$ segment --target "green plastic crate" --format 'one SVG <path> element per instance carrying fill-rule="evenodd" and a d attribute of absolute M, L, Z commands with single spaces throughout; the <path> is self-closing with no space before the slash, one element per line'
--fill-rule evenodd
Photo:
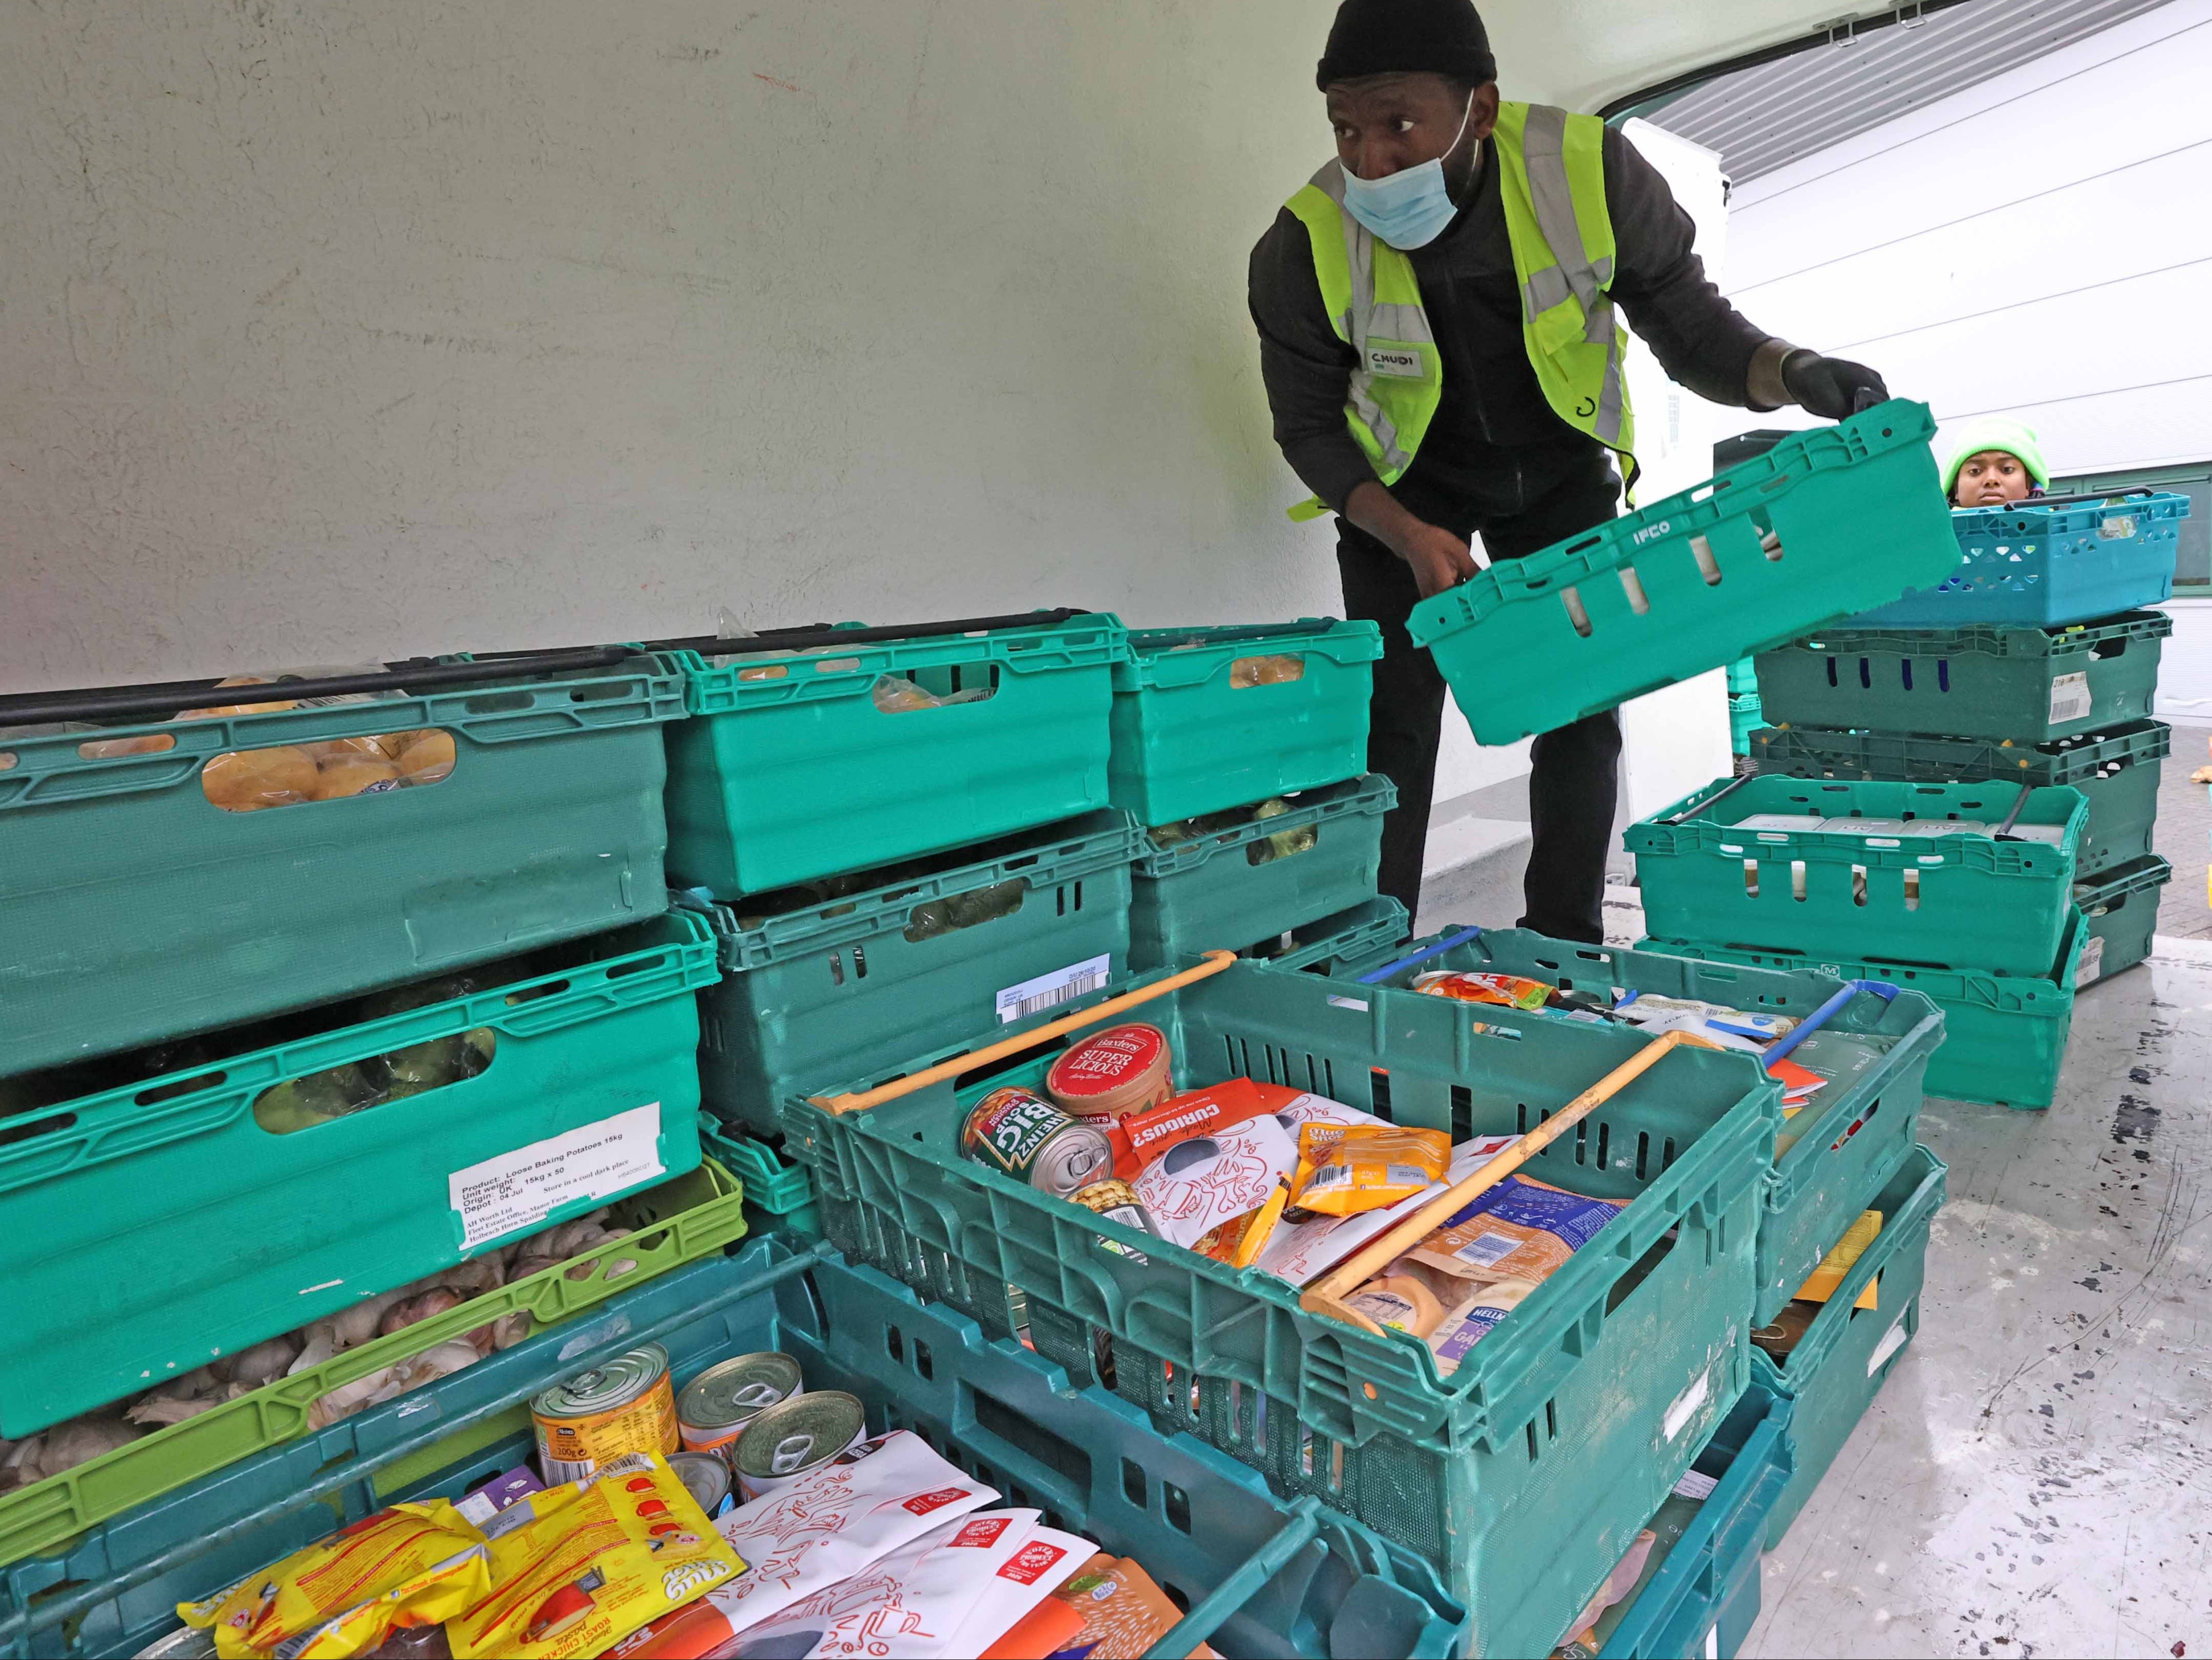
<path fill-rule="evenodd" d="M 1983 739 L 1959 739 L 1797 727 L 1767 728 L 1752 734 L 1752 751 L 1762 771 L 1808 778 L 1877 779 L 1923 782 L 2005 781 L 2076 787 L 2089 804 L 2088 819 L 2076 853 L 2077 881 L 2148 854 L 2158 806 L 2160 763 L 2171 751 L 2171 727 L 2148 719 L 2038 745 Z"/>
<path fill-rule="evenodd" d="M 1929 1060 L 1943 1040 L 1943 1015 L 1925 995 L 1901 990 L 1886 1001 L 1876 994 L 1856 997 L 1792 1052 L 1790 1060 L 1832 1080 L 1812 1106 L 1787 1120 L 1779 1134 L 1758 1245 L 1754 1321 L 1765 1323 L 1790 1298 L 1835 1241 L 1838 1217 L 1856 1214 L 1900 1164 L 1914 1141 Z M 1531 930 L 1486 930 L 1373 983 L 1407 988 L 1419 974 L 1444 970 L 1501 973 L 1572 988 L 1637 992 L 1798 1018 L 1811 1014 L 1843 987 L 1838 978 L 1804 970 L 1763 969 L 1555 939 Z M 1358 982 L 1468 931 L 1465 925 L 1449 925 L 1432 934 L 1340 964 L 1334 977 Z M 1555 1023 L 1566 1017 L 1536 1014 L 1519 1018 Z"/>
<path fill-rule="evenodd" d="M 1636 857 L 1646 927 L 1659 938 L 1698 939 L 1735 948 L 1802 950 L 1811 954 L 2037 975 L 2050 970 L 2071 912 L 2075 848 L 2087 822 L 2087 804 L 2072 787 L 2033 788 L 2014 821 L 2014 835 L 2055 831 L 2057 840 L 1996 841 L 1988 832 L 2009 815 L 2020 792 L 2008 784 L 1945 785 L 1802 779 L 1771 775 L 1712 784 L 1625 831 L 1623 842 Z M 1893 827 L 1964 820 L 1985 825 L 1982 832 L 1919 836 Z M 1807 830 L 1783 827 L 1793 818 L 1825 826 Z"/>
<path fill-rule="evenodd" d="M 1480 744 L 1498 745 L 1559 727 L 1790 639 L 1939 579 L 1957 563 L 1957 547 L 1929 443 L 1935 424 L 1925 405 L 1896 399 L 1833 426 L 1798 433 L 1708 483 L 1521 559 L 1503 561 L 1413 607 L 1407 626 L 1414 643 L 1430 649 Z"/>
<path fill-rule="evenodd" d="M 1098 612 L 1054 623 L 853 647 L 850 652 L 708 658 L 682 651 L 690 721 L 671 730 L 668 754 L 669 869 L 677 885 L 703 887 L 719 899 L 762 893 L 833 874 L 870 869 L 1106 807 L 1114 667 L 1127 656 L 1127 635 L 1117 617 Z M 938 696 L 988 690 L 980 701 L 895 713 L 877 708 L 872 691 L 883 676 L 905 677 Z"/>
<path fill-rule="evenodd" d="M 1291 932 L 1288 946 L 1279 952 L 1256 953 L 1256 959 L 1271 968 L 1328 976 L 1340 975 L 1346 964 L 1370 958 L 1406 940 L 1411 933 L 1411 921 L 1402 904 L 1394 898 L 1378 895 L 1353 907 Z"/>
<path fill-rule="evenodd" d="M 872 1429 L 907 1428 L 1000 1491 L 1005 1504 L 1042 1509 L 1051 1523 L 1140 1561 L 1192 1612 L 1184 1642 L 1211 1638 L 1230 1654 L 1456 1656 L 1464 1651 L 1466 1617 L 1423 1563 L 1338 1513 L 1273 1500 L 1249 1472 L 1200 1446 L 1162 1440 L 1128 1407 L 1097 1390 L 1076 1394 L 1058 1369 L 1011 1344 L 988 1342 L 969 1320 L 918 1304 L 908 1291 L 870 1271 L 761 1241 L 738 1256 L 700 1262 L 614 1298 L 595 1320 L 539 1336 L 398 1400 L 373 1407 L 303 1443 L 250 1461 L 0 1578 L 0 1653 L 15 1657 L 130 1654 L 176 1626 L 175 1602 L 204 1596 L 394 1500 L 457 1496 L 532 1455 L 526 1400 L 544 1387 L 648 1340 L 665 1346 L 678 1381 L 730 1353 L 778 1349 L 799 1361 L 811 1389 L 842 1389 L 862 1399 Z"/>
<path fill-rule="evenodd" d="M 1880 979 L 1917 990 L 1936 1002 L 1945 1016 L 1944 1041 L 1929 1062 L 1923 1087 L 1933 1097 L 2036 1110 L 2051 1106 L 2068 1041 L 2075 1001 L 2075 978 L 2088 932 L 2077 920 L 2051 975 L 2029 977 L 1863 962 L 1822 961 L 1807 953 L 1740 951 L 1679 941 L 1644 939 L 1638 949 L 1769 968 L 1813 969 L 1840 979 Z"/>
<path fill-rule="evenodd" d="M 1747 656 L 1725 666 L 1727 691 L 1732 697 L 1747 694 L 1755 696 L 1758 689 L 1754 659 Z"/>
<path fill-rule="evenodd" d="M 928 875 L 902 877 L 867 891 L 742 926 L 741 907 L 707 903 L 726 976 L 702 994 L 701 1070 L 707 1107 L 723 1120 L 769 1135 L 779 1130 L 778 1103 L 864 1067 L 881 1067 L 955 1032 L 977 1030 L 1018 1010 L 1029 1013 L 1127 973 L 1131 955 L 1131 861 L 1140 836 L 1124 814 L 1108 810 L 970 851 L 980 855 Z M 1013 912 L 936 933 L 924 916 L 941 916 L 949 900 L 1024 884 Z"/>
<path fill-rule="evenodd" d="M 351 704 L 0 740 L 0 1075 L 33 1070 L 337 999 L 640 920 L 665 909 L 662 724 L 682 717 L 683 681 L 672 658 L 641 655 L 618 669 Z M 202 791 L 200 768 L 216 755 L 428 727 L 451 733 L 458 752 L 452 774 L 433 785 L 248 812 L 220 809 Z M 87 757 L 81 747 L 136 739 L 174 740 L 167 751 L 108 759 Z M 210 690 L 210 702 L 263 692 Z"/>
<path fill-rule="evenodd" d="M 1729 698 L 1729 707 L 1732 751 L 1739 757 L 1750 754 L 1750 735 L 1765 723 L 1756 692 L 1746 694 L 1732 694 Z"/>
<path fill-rule="evenodd" d="M 728 1172 L 705 1162 L 686 1173 L 618 1202 L 618 1219 L 634 1231 L 616 1252 L 586 1253 L 471 1299 L 455 1309 L 337 1355 L 319 1366 L 288 1376 L 54 1477 L 0 1494 L 0 1564 L 52 1548 L 82 1530 L 262 1451 L 309 1434 L 309 1410 L 323 1394 L 517 1311 L 530 1311 L 538 1327 L 550 1325 L 614 1294 L 730 1243 L 745 1234 L 745 1195 Z M 571 1279 L 572 1263 L 595 1262 L 591 1271 Z"/>
<path fill-rule="evenodd" d="M 1373 661 L 1382 654 L 1380 628 L 1374 622 L 1306 617 L 1292 623 L 1137 630 L 1129 635 L 1131 656 L 1115 669 L 1109 799 L 1149 827 L 1357 777 L 1365 771 Z M 1254 657 L 1298 657 L 1302 669 L 1297 680 L 1239 687 L 1232 684 L 1236 666 Z"/>
<path fill-rule="evenodd" d="M 1796 1468 L 1773 1511 L 1766 1539 L 1769 1550 L 1778 1546 L 1917 1329 L 1930 1223 L 1946 1197 L 1947 1166 L 1924 1146 L 1917 1146 L 1891 1183 L 1865 1207 L 1883 1213 L 1881 1231 L 1852 1268 L 1780 1368 L 1761 1350 L 1753 1354 L 1753 1377 L 1795 1399 L 1790 1429 Z M 1880 1275 L 1875 1309 L 1858 1310 L 1851 1306 L 1875 1275 Z"/>
<path fill-rule="evenodd" d="M 1765 718 L 1774 725 L 1989 738 L 2035 745 L 2148 717 L 2164 640 L 2172 632 L 2172 617 L 2156 611 L 2130 611 L 2091 624 L 2047 628 L 1982 628 L 1931 630 L 1840 629 L 1761 653 L 1757 658 Z"/>
<path fill-rule="evenodd" d="M 1130 915 L 1130 960 L 1138 971 L 1161 967 L 1188 953 L 1220 948 L 1240 952 L 1348 909 L 1376 893 L 1384 816 L 1397 802 L 1395 785 L 1376 774 L 1302 794 L 1283 814 L 1161 848 L 1140 835 L 1134 867 Z M 1288 855 L 1277 854 L 1268 838 L 1309 827 L 1316 831 L 1314 846 Z"/>
<path fill-rule="evenodd" d="M 1610 1570 L 1744 1385 L 1757 1233 L 1778 1119 L 1778 1088 L 1747 1055 L 1685 1049 L 1531 1161 L 1530 1173 L 1578 1190 L 1633 1202 L 1443 1383 L 1425 1346 L 1401 1335 L 1376 1336 L 1300 1309 L 1296 1287 L 1176 1249 L 960 1158 L 957 1140 L 964 1106 L 994 1086 L 1036 1084 L 1061 1043 L 1054 1039 L 1030 1060 L 1004 1062 L 964 1088 L 949 1080 L 842 1117 L 797 1100 L 786 1109 L 787 1149 L 815 1167 L 830 1239 L 1003 1335 L 1024 1323 L 1036 1349 L 1089 1382 L 1102 1340 L 1110 1346 L 1115 1386 L 1167 1433 L 1187 1432 L 1261 1471 L 1277 1493 L 1319 1497 L 1431 1560 L 1474 1614 L 1475 1653 L 1542 1654 Z M 1551 1023 L 1505 1042 L 1482 1036 L 1468 1006 L 1388 988 L 1353 995 L 1340 982 L 1242 963 L 1143 1004 L 1141 1018 L 1168 1031 L 1183 1089 L 1242 1073 L 1306 1088 L 1403 1122 L 1469 1134 L 1524 1131 L 1638 1051 L 1644 1041 L 1621 1031 Z M 900 1075 L 963 1052 L 956 1046 L 881 1074 Z"/>
<path fill-rule="evenodd" d="M 696 916 L 659 917 L 608 943 L 611 956 L 444 1002 L 341 1028 L 0 1119 L 0 1432 L 15 1438 L 152 1385 L 456 1262 L 695 1167 L 699 1161 L 696 989 L 715 976 L 712 937 Z M 482 1027 L 496 1032 L 495 1054 L 479 1074 L 293 1133 L 266 1132 L 253 1116 L 258 1096 L 277 1083 Z M 553 1178 L 545 1172 L 473 1202 L 479 1237 L 468 1239 L 453 1185 L 465 1177 L 481 1193 L 499 1174 L 476 1167 L 528 1153 L 550 1173 L 585 1160 L 575 1195 L 532 1218 L 532 1189 Z"/>
<path fill-rule="evenodd" d="M 2143 961 L 2150 954 L 2163 888 L 2172 879 L 2172 867 L 2168 860 L 2153 854 L 2132 861 L 2074 889 L 2074 899 L 2083 915 L 2087 935 L 2075 970 L 2075 985 L 2081 988 Z"/>
<path fill-rule="evenodd" d="M 730 1129 L 710 1113 L 702 1111 L 699 1117 L 702 1142 L 707 1156 L 733 1172 L 742 1183 L 749 1225 L 760 1231 L 778 1229 L 817 1239 L 823 1231 L 811 1171 L 783 1158 L 774 1146 L 743 1132 Z"/>

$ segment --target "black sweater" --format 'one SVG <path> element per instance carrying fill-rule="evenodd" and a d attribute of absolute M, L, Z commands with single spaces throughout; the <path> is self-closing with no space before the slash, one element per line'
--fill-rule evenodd
<path fill-rule="evenodd" d="M 1486 146 L 1474 194 L 1434 242 L 1409 253 L 1443 365 L 1441 400 L 1413 464 L 1391 492 L 1417 516 L 1463 530 L 1494 516 L 1510 516 L 1590 462 L 1597 441 L 1560 420 L 1544 397 L 1526 354 L 1519 295 L 1496 172 Z M 1746 387 L 1753 356 L 1767 337 L 1720 296 L 1692 250 L 1694 227 L 1661 175 L 1616 129 L 1603 135 L 1604 185 L 1617 248 L 1612 296 L 1674 380 L 1715 403 L 1756 407 Z M 1319 292 L 1307 228 L 1285 207 L 1250 256 L 1249 290 L 1276 441 L 1293 471 L 1325 503 L 1340 511 L 1356 484 L 1376 476 L 1346 427 L 1344 409 L 1355 353 L 1331 328 Z"/>

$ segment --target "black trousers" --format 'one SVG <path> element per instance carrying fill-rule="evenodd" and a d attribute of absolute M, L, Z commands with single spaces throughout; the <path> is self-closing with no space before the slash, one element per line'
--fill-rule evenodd
<path fill-rule="evenodd" d="M 1413 645 L 1404 624 L 1419 596 L 1410 568 L 1382 544 L 1340 518 L 1339 561 L 1347 617 L 1376 621 L 1381 626 L 1385 654 L 1375 664 L 1368 767 L 1391 778 L 1399 791 L 1399 806 L 1384 818 L 1379 890 L 1417 912 L 1446 687 L 1429 653 Z M 1537 737 L 1532 747 L 1530 791 L 1532 849 L 1524 884 L 1525 912 L 1519 924 L 1559 938 L 1602 942 L 1602 897 L 1615 810 L 1621 737 L 1616 713 L 1607 711 Z M 1479 532 L 1492 560 L 1522 557 L 1615 516 L 1619 486 L 1608 465 L 1584 468 L 1517 514 L 1446 526 L 1460 534 Z"/>

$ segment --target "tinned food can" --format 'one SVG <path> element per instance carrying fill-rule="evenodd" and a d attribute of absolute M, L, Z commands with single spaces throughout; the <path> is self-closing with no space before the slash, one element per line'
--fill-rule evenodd
<path fill-rule="evenodd" d="M 1113 1175 L 1114 1158 L 1111 1142 L 1099 1128 L 1073 1120 L 1050 1102 L 1027 1089 L 1010 1085 L 989 1091 L 971 1108 L 963 1125 L 962 1141 L 963 1154 L 1054 1196 L 1065 1198 Z"/>
<path fill-rule="evenodd" d="M 735 1507 L 732 1473 L 727 1463 L 714 1453 L 684 1450 L 670 1454 L 667 1462 L 710 1520 L 717 1517 Z"/>
<path fill-rule="evenodd" d="M 835 1462 L 866 1435 L 862 1402 L 848 1393 L 820 1390 L 793 1397 L 756 1414 L 741 1432 L 731 1457 L 742 1500 L 747 1503 L 784 1488 Z"/>
<path fill-rule="evenodd" d="M 678 1419 L 682 1445 L 691 1451 L 717 1453 L 726 1459 L 745 1424 L 762 1410 L 803 1393 L 803 1377 L 798 1361 L 780 1352 L 764 1352 L 735 1357 L 709 1367 L 687 1383 L 678 1399 Z"/>
<path fill-rule="evenodd" d="M 1070 1195 L 1071 1201 L 1103 1217 L 1158 1237 L 1158 1229 L 1133 1187 L 1126 1181 L 1110 1177 L 1086 1185 Z"/>
<path fill-rule="evenodd" d="M 680 1441 L 667 1353 L 660 1345 L 649 1343 L 543 1390 L 531 1403 L 542 1472 L 549 1485 L 581 1480 L 617 1457 L 633 1453 L 669 1454 L 679 1450 Z"/>

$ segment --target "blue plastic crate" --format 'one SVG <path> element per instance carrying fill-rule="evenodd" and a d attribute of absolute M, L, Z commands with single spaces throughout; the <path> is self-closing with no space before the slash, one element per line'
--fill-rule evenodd
<path fill-rule="evenodd" d="M 1313 1501 L 1279 1502 L 1253 1473 L 1188 1438 L 1161 1438 L 1135 1409 L 1096 1389 L 1073 1390 L 1063 1371 L 1010 1341 L 988 1341 L 975 1324 L 832 1254 L 766 1241 L 681 1268 L 448 1378 L 238 1464 L 89 1531 L 58 1555 L 21 1561 L 0 1574 L 0 1656 L 130 1654 L 175 1625 L 174 1602 L 206 1594 L 389 1502 L 459 1492 L 530 1456 L 529 1397 L 541 1388 L 647 1341 L 667 1346 L 678 1382 L 728 1354 L 778 1347 L 800 1360 L 811 1388 L 840 1388 L 863 1398 L 872 1429 L 906 1426 L 1001 1489 L 1007 1503 L 1044 1509 L 1052 1523 L 1139 1560 L 1191 1613 L 1174 1634 L 1181 1654 L 1206 1639 L 1231 1655 L 1458 1655 L 1466 1650 L 1467 1617 L 1418 1559 Z"/>
<path fill-rule="evenodd" d="M 1959 567 L 1938 583 L 1854 617 L 1848 626 L 1952 628 L 1978 624 L 2067 625 L 2162 603 L 2172 596 L 2179 526 L 2191 510 L 2186 496 L 2143 492 L 2121 496 L 2023 501 L 2003 508 L 1954 510 L 1951 517 L 1961 554 Z"/>

